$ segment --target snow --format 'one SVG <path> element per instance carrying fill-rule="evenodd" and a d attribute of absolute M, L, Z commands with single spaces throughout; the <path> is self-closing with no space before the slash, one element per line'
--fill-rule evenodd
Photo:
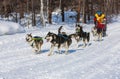
<path fill-rule="evenodd" d="M 17 23 L 4 21 L 0 21 L 0 35 L 5 35 L 10 34 L 21 33 L 25 32 L 24 28 Z"/>
<path fill-rule="evenodd" d="M 64 12 L 65 22 L 71 24 L 71 23 L 75 23 L 76 21 L 77 12 L 75 11 L 68 10 L 70 11 L 66 11 Z M 54 11 L 56 12 L 52 12 L 52 22 L 55 23 L 61 23 L 62 22 L 62 18 L 61 13 L 60 11 Z"/>
<path fill-rule="evenodd" d="M 108 27 L 107 32 L 108 36 L 107 37 L 103 37 L 103 41 L 96 41 L 98 42 L 93 41 L 93 38 L 91 34 L 90 46 L 88 46 L 84 48 L 82 46 L 78 48 L 76 48 L 76 43 L 74 39 L 69 49 L 69 54 L 67 55 L 63 54 L 65 53 L 60 54 L 56 53 L 57 49 L 57 48 L 54 49 L 54 53 L 52 56 L 48 56 L 49 51 L 50 47 L 50 43 L 46 42 L 45 38 L 44 43 L 42 47 L 42 52 L 39 54 L 34 53 L 32 49 L 29 44 L 25 41 L 25 37 L 27 33 L 32 33 L 33 35 L 37 35 L 43 37 L 43 39 L 49 31 L 56 33 L 57 33 L 57 29 L 62 25 L 63 25 L 67 34 L 70 34 L 75 32 L 75 24 L 61 24 L 47 25 L 46 27 L 42 28 L 33 28 L 27 29 L 20 31 L 23 33 L 18 33 L 21 28 L 22 27 L 18 28 L 16 23 L 6 22 L 0 22 L 1 29 L 3 25 L 6 26 L 3 31 L 0 31 L 0 35 L 5 33 L 4 31 L 7 31 L 7 34 L 11 33 L 10 28 L 8 27 L 17 26 L 13 28 L 12 29 L 12 34 L 13 32 L 16 34 L 8 35 L 4 35 L 0 36 L 0 79 L 120 79 L 120 38 L 119 40 L 120 34 L 120 23 L 119 21 L 115 21 L 112 23 L 108 24 Z M 85 27 L 83 27 L 84 31 L 89 31 L 90 33 L 92 26 L 93 28 L 93 24 L 81 24 Z M 120 20 L 119 16 L 116 20 Z M 79 42 L 80 45 L 83 42 Z M 64 49 L 61 50 L 64 51 Z"/>

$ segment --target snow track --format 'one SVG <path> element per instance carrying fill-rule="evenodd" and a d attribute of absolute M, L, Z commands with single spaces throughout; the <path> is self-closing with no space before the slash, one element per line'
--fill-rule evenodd
<path fill-rule="evenodd" d="M 119 40 L 120 34 L 120 27 L 118 26 L 108 25 L 108 37 L 104 37 L 103 40 L 104 41 L 96 42 L 92 40 L 90 41 L 91 45 L 85 48 L 80 47 L 75 49 L 76 45 L 74 41 L 69 50 L 70 53 L 67 55 L 63 54 L 59 54 L 55 53 L 51 56 L 47 56 L 50 48 L 50 43 L 48 43 L 45 41 L 44 40 L 44 44 L 42 47 L 42 53 L 40 54 L 36 54 L 33 52 L 31 47 L 26 43 L 25 38 L 25 33 L 17 34 L 12 35 L 0 36 L 0 79 L 120 79 L 120 47 L 119 49 L 120 43 L 120 38 Z M 34 34 L 44 36 L 47 32 L 45 31 L 39 32 L 39 30 L 35 31 L 28 31 L 31 32 Z M 55 32 L 57 28 L 52 29 L 51 27 L 50 30 L 54 32 Z M 67 31 L 72 33 L 72 31 L 71 26 L 70 29 Z M 55 48 L 54 52 L 57 51 Z M 46 27 L 44 30 L 47 29 Z M 84 27 L 87 28 L 87 27 L 88 26 Z"/>

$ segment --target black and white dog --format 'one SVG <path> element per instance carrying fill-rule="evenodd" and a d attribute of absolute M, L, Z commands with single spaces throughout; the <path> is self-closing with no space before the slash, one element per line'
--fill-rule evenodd
<path fill-rule="evenodd" d="M 81 40 L 83 41 L 84 44 L 83 47 L 86 47 L 87 43 L 89 43 L 89 40 L 90 40 L 90 33 L 89 32 L 85 32 L 83 31 L 83 27 L 79 25 L 76 25 L 76 29 L 75 30 L 76 30 L 76 33 L 70 35 L 73 38 L 73 36 L 77 42 L 78 45 L 78 42 Z M 77 45 L 77 46 L 79 46 Z"/>
<path fill-rule="evenodd" d="M 60 48 L 63 47 L 65 47 L 65 54 L 68 54 L 68 50 L 70 45 L 71 45 L 72 41 L 70 37 L 69 36 L 65 34 L 57 34 L 50 32 L 49 31 L 45 38 L 48 42 L 51 42 L 50 54 L 49 52 L 48 56 L 52 55 L 52 53 L 54 49 L 54 47 L 58 47 L 59 52 L 60 52 Z M 60 32 L 60 28 L 58 32 L 59 33 Z"/>
<path fill-rule="evenodd" d="M 30 45 L 33 49 L 34 48 L 35 53 L 36 52 L 40 52 L 41 50 L 41 46 L 43 45 L 43 41 L 42 37 L 36 36 L 33 37 L 31 33 L 26 35 L 26 40 Z"/>
<path fill-rule="evenodd" d="M 96 28 L 98 27 L 93 27 L 91 31 L 93 35 L 94 39 L 94 41 L 101 41 L 102 39 L 103 30 L 101 29 Z"/>

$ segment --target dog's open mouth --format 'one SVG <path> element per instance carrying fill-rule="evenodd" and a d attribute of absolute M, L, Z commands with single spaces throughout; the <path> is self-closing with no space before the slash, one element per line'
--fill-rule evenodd
<path fill-rule="evenodd" d="M 45 38 L 47 42 L 51 41 L 51 37 L 45 37 Z"/>
<path fill-rule="evenodd" d="M 48 43 L 50 39 L 46 39 L 47 41 Z"/>

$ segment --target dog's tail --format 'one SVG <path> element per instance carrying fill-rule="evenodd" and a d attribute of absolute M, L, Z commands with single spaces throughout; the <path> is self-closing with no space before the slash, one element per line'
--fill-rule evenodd
<path fill-rule="evenodd" d="M 58 30 L 58 34 L 62 33 L 61 32 L 61 30 L 63 26 L 60 26 Z"/>
<path fill-rule="evenodd" d="M 90 32 L 88 32 L 87 35 L 87 42 L 89 42 L 90 38 Z"/>

